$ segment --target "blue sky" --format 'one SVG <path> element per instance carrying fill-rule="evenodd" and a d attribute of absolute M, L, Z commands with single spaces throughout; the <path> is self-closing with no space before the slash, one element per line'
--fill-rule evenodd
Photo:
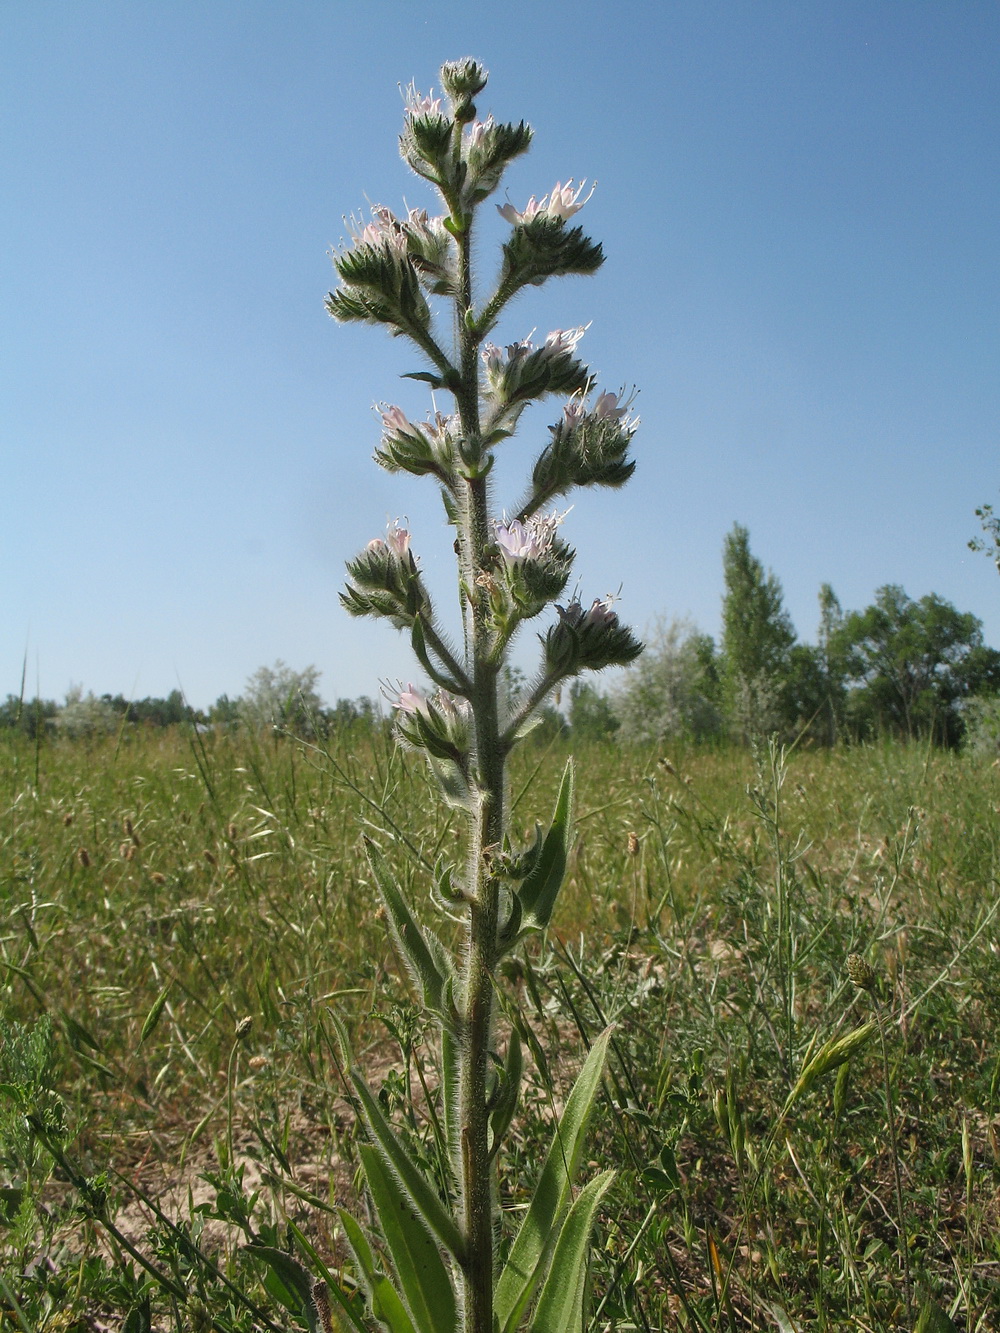
<path fill-rule="evenodd" d="M 498 341 L 593 321 L 581 348 L 606 387 L 639 386 L 638 474 L 624 491 L 582 493 L 566 523 L 585 599 L 622 588 L 621 615 L 641 629 L 659 615 L 688 617 L 718 633 L 723 536 L 736 520 L 750 528 L 752 550 L 778 575 L 800 636 L 814 637 L 819 583 L 831 582 L 847 610 L 867 606 L 878 585 L 900 582 L 914 598 L 932 590 L 982 618 L 989 642 L 1000 646 L 1000 582 L 990 562 L 967 551 L 977 503 L 1000 500 L 1000 9 L 994 3 L 765 2 L 413 4 L 398 2 L 7 0 L 0 9 L 0 449 L 7 500 L 1 529 L 0 694 L 18 690 L 26 657 L 28 692 L 61 698 L 70 684 L 139 697 L 181 687 L 197 706 L 239 691 L 250 672 L 276 659 L 319 666 L 327 699 L 376 693 L 378 679 L 413 676 L 407 647 L 387 626 L 349 620 L 337 604 L 344 561 L 396 516 L 407 518 L 432 585 L 453 604 L 449 542 L 432 485 L 375 468 L 376 401 L 395 401 L 417 416 L 429 405 L 422 389 L 398 377 L 420 359 L 376 329 L 333 324 L 321 302 L 332 281 L 328 252 L 346 233 L 343 217 L 375 203 L 431 202 L 397 155 L 402 82 L 430 88 L 441 60 L 474 54 L 492 71 L 480 108 L 534 125 L 535 146 L 510 172 L 505 191 L 516 205 L 572 175 L 599 182 L 579 220 L 609 257 L 597 276 L 550 284 L 511 309 Z M 504 446 L 497 500 L 515 497 L 556 408 L 529 413 L 519 439 Z M 493 212 L 478 248 L 486 272 L 506 226 Z"/>

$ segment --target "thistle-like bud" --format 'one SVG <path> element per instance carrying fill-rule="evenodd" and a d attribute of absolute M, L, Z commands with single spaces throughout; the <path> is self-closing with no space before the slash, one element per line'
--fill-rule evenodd
<path fill-rule="evenodd" d="M 587 329 L 583 326 L 568 330 L 552 330 L 539 348 L 528 337 L 502 349 L 491 343 L 484 344 L 481 354 L 485 369 L 488 392 L 501 410 L 520 407 L 549 393 L 584 392 L 590 381 L 588 368 L 575 357 L 575 349 Z"/>
<path fill-rule="evenodd" d="M 557 607 L 559 619 L 547 632 L 542 641 L 549 672 L 562 678 L 587 670 L 600 670 L 610 666 L 624 666 L 636 659 L 642 651 L 643 645 L 635 639 L 630 630 L 619 623 L 617 615 L 611 608 L 611 599 L 596 599 L 586 612 L 577 600 L 566 607 Z"/>
<path fill-rule="evenodd" d="M 590 240 L 579 227 L 566 228 L 562 215 L 543 210 L 541 204 L 535 204 L 534 214 L 518 214 L 513 209 L 515 224 L 512 234 L 504 245 L 501 272 L 501 289 L 513 292 L 527 285 L 540 285 L 551 276 L 575 274 L 586 275 L 594 272 L 605 262 L 601 245 Z"/>
<path fill-rule="evenodd" d="M 332 254 L 334 267 L 343 286 L 326 297 L 326 307 L 329 314 L 342 322 L 354 320 L 392 325 L 400 332 L 425 334 L 430 326 L 430 310 L 420 287 L 417 270 L 409 255 L 410 239 L 403 226 L 390 211 L 379 206 L 373 210 L 373 222 L 355 231 L 353 246 Z"/>
<path fill-rule="evenodd" d="M 877 988 L 877 974 L 872 966 L 860 954 L 852 953 L 846 957 L 846 968 L 849 978 L 856 987 L 875 995 Z"/>
<path fill-rule="evenodd" d="M 369 615 L 389 618 L 398 628 L 410 628 L 419 616 L 431 614 L 430 604 L 421 582 L 415 559 L 409 549 L 409 532 L 391 523 L 385 539 L 375 539 L 346 567 L 351 580 L 341 598 L 341 602 L 350 614 L 358 616 Z"/>
<path fill-rule="evenodd" d="M 402 157 L 416 174 L 440 187 L 451 187 L 458 183 L 454 180 L 455 166 L 452 151 L 452 137 L 456 130 L 455 122 L 443 112 L 440 98 L 422 95 L 411 85 L 407 90 L 406 120 L 399 142 Z"/>
<path fill-rule="evenodd" d="M 443 89 L 451 100 L 456 100 L 467 97 L 475 97 L 486 87 L 488 80 L 488 73 L 479 62 L 471 58 L 464 58 L 457 61 L 445 62 L 440 69 L 439 75 Z"/>
<path fill-rule="evenodd" d="M 387 406 L 381 413 L 383 428 L 382 439 L 374 454 L 375 460 L 388 472 L 406 471 L 414 475 L 434 474 L 447 484 L 451 482 L 453 465 L 458 441 L 461 435 L 459 418 L 438 413 L 428 421 L 417 424 L 411 422 L 399 407 Z"/>
<path fill-rule="evenodd" d="M 634 473 L 635 462 L 626 458 L 640 419 L 628 417 L 632 399 L 607 392 L 599 395 L 593 407 L 589 409 L 582 398 L 575 398 L 567 405 L 559 422 L 550 428 L 552 438 L 537 460 L 532 477 L 535 494 L 549 499 L 576 486 L 600 485 L 613 488 L 621 487 Z"/>
<path fill-rule="evenodd" d="M 464 206 L 471 207 L 486 198 L 496 189 L 507 166 L 513 159 L 528 150 L 532 137 L 532 130 L 522 121 L 517 124 L 497 124 L 490 115 L 485 122 L 472 122 L 466 140 L 466 154 L 467 172 L 463 194 Z"/>
<path fill-rule="evenodd" d="M 458 698 L 441 689 L 434 697 L 428 697 L 409 683 L 392 702 L 396 712 L 396 730 L 401 739 L 412 748 L 424 750 L 434 758 L 464 764 L 470 748 L 472 716 L 471 707 L 467 700 Z"/>

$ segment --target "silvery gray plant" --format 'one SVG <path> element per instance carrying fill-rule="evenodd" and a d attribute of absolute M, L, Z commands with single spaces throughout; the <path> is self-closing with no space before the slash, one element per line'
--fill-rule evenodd
<path fill-rule="evenodd" d="M 447 868 L 432 887 L 434 900 L 461 923 L 462 943 L 456 956 L 417 915 L 376 845 L 367 843 L 369 863 L 398 955 L 440 1032 L 440 1117 L 447 1158 L 446 1187 L 411 1152 L 357 1068 L 350 1075 L 368 1141 L 360 1150 L 378 1232 L 372 1237 L 346 1212 L 342 1221 L 374 1322 L 394 1333 L 566 1333 L 583 1328 L 593 1216 L 614 1175 L 606 1170 L 576 1192 L 573 1182 L 603 1071 L 609 1034 L 596 1040 L 559 1118 L 529 1206 L 506 1253 L 499 1253 L 498 1173 L 505 1136 L 517 1109 L 523 1054 L 516 1023 L 502 1040 L 496 1023 L 501 958 L 549 923 L 565 871 L 572 836 L 573 770 L 566 766 L 551 822 L 527 848 L 513 845 L 509 833 L 506 762 L 546 700 L 571 676 L 631 662 L 642 648 L 606 599 L 565 598 L 542 634 L 538 673 L 514 699 L 501 688 L 509 650 L 520 628 L 565 596 L 575 553 L 559 534 L 561 516 L 551 503 L 580 486 L 621 487 L 635 469 L 627 454 L 637 424 L 622 394 L 600 392 L 577 351 L 584 329 L 555 330 L 537 344 L 528 337 L 502 348 L 489 340 L 508 304 L 523 290 L 558 276 L 595 273 L 603 252 L 572 220 L 586 202 L 584 187 L 561 183 L 520 210 L 508 202 L 498 209 L 509 226 L 492 292 L 481 294 L 473 276 L 472 246 L 479 209 L 498 188 L 508 164 L 530 147 L 530 127 L 478 118 L 474 101 L 487 85 L 484 67 L 469 58 L 441 67 L 442 97 L 409 91 L 400 146 L 404 161 L 434 189 L 442 208 L 437 216 L 412 208 L 401 216 L 380 205 L 332 260 L 340 283 L 326 303 L 334 319 L 383 325 L 422 352 L 426 367 L 409 375 L 434 390 L 435 411 L 414 423 L 396 406 L 385 407 L 376 460 L 385 470 L 433 477 L 454 530 L 464 631 L 460 648 L 448 640 L 405 529 L 394 524 L 349 563 L 344 605 L 352 615 L 384 617 L 406 633 L 430 686 L 402 689 L 393 701 L 399 740 L 426 756 L 446 801 L 462 810 L 466 831 L 465 869 Z M 554 395 L 565 400 L 514 509 L 496 510 L 490 475 L 496 451 L 511 436 L 526 405 Z M 437 402 L 450 399 L 453 412 L 437 412 Z"/>

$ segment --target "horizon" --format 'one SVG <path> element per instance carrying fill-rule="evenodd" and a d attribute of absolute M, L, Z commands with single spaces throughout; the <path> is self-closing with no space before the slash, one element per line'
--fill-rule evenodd
<path fill-rule="evenodd" d="M 571 176 L 598 184 L 579 221 L 609 256 L 595 278 L 564 280 L 520 301 L 496 341 L 590 323 L 581 350 L 609 389 L 638 385 L 637 477 L 619 494 L 578 497 L 566 525 L 584 601 L 622 586 L 621 616 L 641 633 L 659 617 L 688 619 L 719 641 L 723 537 L 736 521 L 748 527 L 753 554 L 778 577 L 800 641 L 814 641 L 820 583 L 831 583 L 846 612 L 867 607 L 880 586 L 899 583 L 913 600 L 933 592 L 981 619 L 987 643 L 1000 644 L 1000 588 L 993 563 L 965 545 L 981 532 L 974 508 L 999 499 L 1000 111 L 995 96 L 1000 10 L 984 3 L 904 9 L 889 3 L 679 3 L 660 13 L 626 5 L 611 29 L 596 2 L 476 14 L 450 0 L 413 10 L 375 0 L 360 14 L 305 0 L 279 15 L 261 1 L 140 11 L 120 0 L 48 10 L 17 0 L 0 13 L 4 167 L 0 404 L 12 512 L 1 537 L 6 564 L 0 694 L 17 693 L 25 661 L 27 695 L 61 699 L 71 685 L 136 700 L 181 690 L 196 708 L 238 693 L 260 665 L 317 666 L 328 700 L 377 696 L 379 680 L 413 677 L 408 644 L 383 626 L 351 621 L 337 604 L 346 562 L 393 517 L 407 517 L 432 590 L 456 603 L 449 544 L 432 488 L 373 465 L 379 401 L 422 415 L 429 395 L 399 375 L 417 367 L 411 351 L 373 330 L 333 325 L 321 305 L 334 280 L 327 253 L 367 203 L 425 203 L 425 191 L 397 157 L 403 85 L 434 86 L 441 61 L 471 53 L 491 70 L 481 109 L 532 123 L 536 140 L 496 200 L 517 205 Z M 529 412 L 495 468 L 501 504 L 545 434 L 546 420 Z M 479 240 L 486 267 L 506 225 L 495 216 Z M 516 662 L 531 670 L 533 637 L 525 635 Z"/>

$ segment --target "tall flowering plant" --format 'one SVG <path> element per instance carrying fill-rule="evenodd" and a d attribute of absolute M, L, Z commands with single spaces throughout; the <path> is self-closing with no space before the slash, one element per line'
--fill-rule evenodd
<path fill-rule="evenodd" d="M 571 180 L 519 209 L 507 202 L 498 209 L 510 226 L 492 290 L 482 294 L 473 278 L 472 245 L 479 209 L 497 189 L 509 163 L 529 148 L 530 127 L 478 118 L 474 101 L 488 81 L 482 65 L 467 59 L 441 67 L 442 97 L 409 94 L 400 146 L 404 160 L 441 199 L 438 216 L 414 208 L 399 216 L 381 205 L 333 260 L 339 283 L 326 305 L 335 319 L 383 325 L 422 352 L 426 367 L 410 375 L 452 401 L 453 410 L 415 423 L 396 405 L 385 408 L 376 459 L 385 470 L 431 476 L 440 487 L 447 521 L 454 526 L 463 626 L 461 645 L 451 642 L 441 625 L 406 531 L 394 524 L 350 562 L 343 604 L 352 615 L 386 617 L 407 634 L 430 687 L 407 686 L 394 701 L 400 741 L 425 755 L 448 802 L 462 810 L 466 831 L 465 870 L 442 874 L 433 896 L 462 923 L 463 943 L 456 955 L 416 915 L 375 844 L 368 843 L 368 858 L 395 947 L 440 1034 L 440 1111 L 447 1162 L 433 1175 L 414 1157 L 357 1068 L 350 1073 L 368 1140 L 361 1153 L 379 1235 L 374 1245 L 350 1214 L 342 1218 L 374 1320 L 393 1333 L 509 1333 L 524 1327 L 547 1333 L 582 1329 L 591 1221 L 614 1173 L 600 1173 L 574 1196 L 572 1182 L 603 1070 L 608 1034 L 595 1042 L 564 1108 L 531 1201 L 508 1252 L 498 1257 L 497 1162 L 519 1098 L 523 1049 L 515 1026 L 502 1043 L 496 1025 L 498 962 L 527 936 L 548 926 L 565 871 L 572 831 L 573 771 L 565 771 L 550 825 L 527 847 L 514 846 L 508 830 L 506 761 L 546 699 L 570 676 L 631 662 L 642 648 L 605 599 L 564 601 L 542 635 L 538 673 L 517 698 L 499 688 L 510 645 L 519 629 L 564 595 L 575 559 L 552 503 L 578 486 L 621 486 L 635 469 L 627 454 L 637 423 L 619 394 L 600 392 L 577 351 L 585 329 L 560 330 L 500 347 L 489 339 L 516 294 L 556 276 L 594 273 L 603 262 L 603 251 L 572 221 L 589 196 Z M 552 395 L 566 400 L 513 511 L 496 512 L 490 478 L 495 452 L 514 432 L 525 405 Z M 439 322 L 431 309 L 435 297 L 453 316 Z"/>

